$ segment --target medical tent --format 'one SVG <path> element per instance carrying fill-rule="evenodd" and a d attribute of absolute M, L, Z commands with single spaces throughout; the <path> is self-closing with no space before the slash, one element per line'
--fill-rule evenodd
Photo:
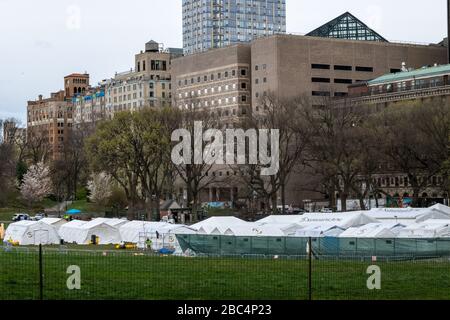
<path fill-rule="evenodd" d="M 244 224 L 232 226 L 226 229 L 223 235 L 229 236 L 248 237 L 263 237 L 261 236 L 270 237 L 284 237 L 285 235 L 283 231 L 279 228 L 275 226 L 269 226 L 263 225 L 263 226 L 253 223 L 249 223 L 245 225 Z"/>
<path fill-rule="evenodd" d="M 59 231 L 60 227 L 68 222 L 67 221 L 67 220 L 59 218 L 45 218 L 41 220 L 40 221 L 52 226 L 56 228 L 57 231 Z"/>
<path fill-rule="evenodd" d="M 450 238 L 450 220 L 426 220 L 428 221 L 412 224 L 399 231 L 398 238 L 425 238 L 429 239 L 438 238 Z"/>
<path fill-rule="evenodd" d="M 380 208 L 372 209 L 365 214 L 380 221 L 386 221 L 406 223 L 421 222 L 431 219 L 450 219 L 450 208 L 444 205 L 438 204 L 428 208 Z"/>
<path fill-rule="evenodd" d="M 392 222 L 383 222 L 379 223 L 371 223 L 360 227 L 350 228 L 341 233 L 338 237 L 345 238 L 371 238 L 375 239 L 388 238 L 395 238 L 402 229 L 406 227 L 406 226 L 400 223 Z"/>
<path fill-rule="evenodd" d="M 4 241 L 12 242 L 21 245 L 37 245 L 41 244 L 43 245 L 60 244 L 60 238 L 55 227 L 40 221 L 21 221 L 10 224 L 5 233 Z"/>
<path fill-rule="evenodd" d="M 87 222 L 75 220 L 68 223 L 62 226 L 59 231 L 61 237 L 65 242 L 83 245 L 84 244 L 90 244 L 93 236 L 98 237 L 98 244 L 102 245 L 113 244 L 117 244 L 121 242 L 119 227 L 120 223 L 126 223 L 126 221 L 115 219 L 98 218 Z"/>
<path fill-rule="evenodd" d="M 82 232 L 81 230 L 81 226 L 87 223 L 86 221 L 77 220 L 73 220 L 61 226 L 58 231 L 59 235 L 65 242 L 70 243 L 77 243 L 78 235 L 78 234 Z"/>
<path fill-rule="evenodd" d="M 271 225 L 276 224 L 287 225 L 291 225 L 298 222 L 302 221 L 303 217 L 304 216 L 298 215 L 272 215 L 265 218 L 258 220 L 257 223 L 261 225 Z"/>
<path fill-rule="evenodd" d="M 249 223 L 243 220 L 233 217 L 212 217 L 208 219 L 195 224 L 189 227 L 196 230 L 198 234 L 213 234 L 217 235 L 220 234 L 224 234 L 228 228 L 240 225 L 246 225 Z"/>
<path fill-rule="evenodd" d="M 375 218 L 368 216 L 365 211 L 355 211 L 357 212 L 333 213 L 308 213 L 303 215 L 301 220 L 297 223 L 303 226 L 306 224 L 332 224 L 338 227 L 345 229 L 352 227 L 358 227 L 369 223 L 373 223 L 378 222 Z"/>
<path fill-rule="evenodd" d="M 196 231 L 184 225 L 179 225 L 162 222 L 132 221 L 126 223 L 119 228 L 120 235 L 123 242 L 136 244 L 140 248 L 144 248 L 148 239 L 152 240 L 152 249 L 157 250 L 164 249 L 162 248 L 178 251 L 180 247 L 175 234 L 195 234 Z"/>
<path fill-rule="evenodd" d="M 296 237 L 310 237 L 314 238 L 325 237 L 336 237 L 340 235 L 345 229 L 342 228 L 332 223 L 313 223 L 306 225 L 302 228 L 297 230 L 295 234 Z"/>

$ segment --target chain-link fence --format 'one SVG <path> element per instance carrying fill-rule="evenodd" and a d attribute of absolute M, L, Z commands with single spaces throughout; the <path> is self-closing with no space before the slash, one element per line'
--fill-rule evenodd
<path fill-rule="evenodd" d="M 392 256 L 388 257 L 354 256 L 326 256 L 317 254 L 314 249 L 305 255 L 282 256 L 264 255 L 231 255 L 223 256 L 207 254 L 190 257 L 162 256 L 146 251 L 109 251 L 87 247 L 88 250 L 70 250 L 65 247 L 24 248 L 14 247 L 4 247 L 0 249 L 0 299 L 18 300 L 46 299 L 95 300 L 109 299 L 118 300 L 135 300 L 139 299 L 162 300 L 317 300 L 329 299 L 358 300 L 397 299 L 450 299 L 450 258 Z"/>

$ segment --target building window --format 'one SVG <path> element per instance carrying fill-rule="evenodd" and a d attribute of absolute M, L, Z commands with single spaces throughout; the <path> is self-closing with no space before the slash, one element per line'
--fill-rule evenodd
<path fill-rule="evenodd" d="M 329 97 L 331 95 L 330 92 L 324 91 L 312 91 L 312 96 L 322 96 Z"/>
<path fill-rule="evenodd" d="M 340 84 L 352 84 L 352 80 L 350 79 L 334 79 L 334 82 Z"/>
<path fill-rule="evenodd" d="M 357 71 L 362 72 L 373 72 L 374 70 L 374 68 L 372 67 L 364 67 L 358 66 L 354 69 Z"/>
<path fill-rule="evenodd" d="M 151 60 L 151 70 L 154 71 L 166 71 L 167 69 L 167 62 L 163 60 Z"/>
<path fill-rule="evenodd" d="M 328 70 L 330 69 L 330 65 L 326 64 L 313 64 L 311 65 L 312 69 L 319 69 Z"/>
<path fill-rule="evenodd" d="M 330 78 L 325 78 L 313 77 L 312 80 L 312 82 L 317 83 L 330 83 Z"/>
<path fill-rule="evenodd" d="M 334 68 L 334 70 L 347 71 L 351 71 L 353 70 L 352 66 L 340 65 L 335 65 Z"/>

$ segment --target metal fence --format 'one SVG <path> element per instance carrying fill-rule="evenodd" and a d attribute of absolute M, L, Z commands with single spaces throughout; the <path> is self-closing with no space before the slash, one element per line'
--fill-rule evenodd
<path fill-rule="evenodd" d="M 226 256 L 205 254 L 194 257 L 180 257 L 156 255 L 147 251 L 109 251 L 90 246 L 83 250 L 70 250 L 64 247 L 27 248 L 11 247 L 0 248 L 0 300 L 101 300 L 105 299 L 120 300 L 306 300 L 325 300 L 329 299 L 350 300 L 421 299 L 450 299 L 450 258 L 421 257 L 408 259 L 403 256 L 375 257 L 367 256 L 320 256 L 314 249 L 307 254 L 295 256 L 239 255 Z M 375 288 L 370 285 L 380 286 Z"/>
<path fill-rule="evenodd" d="M 358 256 L 372 256 L 395 257 L 401 256 L 412 257 L 437 257 L 450 256 L 450 239 L 410 239 L 406 238 L 378 239 L 350 238 L 322 237 L 324 238 L 312 238 L 312 246 L 313 250 L 317 256 L 339 257 Z M 198 254 L 243 255 L 278 255 L 295 256 L 307 254 L 307 244 L 310 238 L 282 237 L 248 237 L 213 235 L 184 234 L 186 235 L 177 235 L 177 239 L 183 251 L 190 250 Z"/>

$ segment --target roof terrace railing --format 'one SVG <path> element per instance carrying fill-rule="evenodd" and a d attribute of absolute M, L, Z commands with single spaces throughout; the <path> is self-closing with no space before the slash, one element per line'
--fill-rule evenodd
<path fill-rule="evenodd" d="M 352 104 L 377 103 L 382 103 L 399 101 L 438 96 L 450 95 L 450 85 L 443 85 L 434 86 L 420 87 L 412 86 L 412 87 L 397 91 L 380 93 L 369 93 L 365 95 L 364 94 L 358 97 L 353 97 L 342 99 L 337 100 L 337 104 L 341 104 L 346 101 Z"/>

